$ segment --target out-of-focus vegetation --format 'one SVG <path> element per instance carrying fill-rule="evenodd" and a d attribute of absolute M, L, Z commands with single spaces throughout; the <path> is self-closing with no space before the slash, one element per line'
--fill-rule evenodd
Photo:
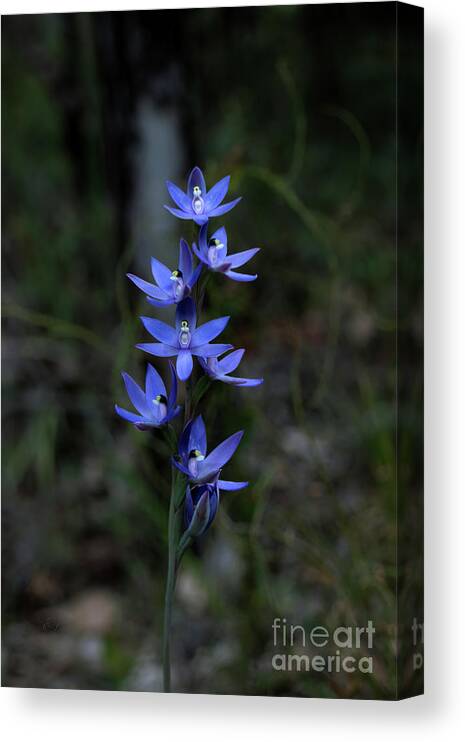
<path fill-rule="evenodd" d="M 257 391 L 214 386 L 203 407 L 211 443 L 244 426 L 247 435 L 227 475 L 251 481 L 247 491 L 225 494 L 217 521 L 203 542 L 186 558 L 178 587 L 174 623 L 174 687 L 189 692 L 368 697 L 389 697 L 395 684 L 396 546 L 395 198 L 394 35 L 391 5 L 363 5 L 29 16 L 3 18 L 3 500 L 3 683 L 20 686 L 149 690 L 161 688 L 161 635 L 169 474 L 162 437 L 137 432 L 114 415 L 113 404 L 125 400 L 119 372 L 124 368 L 141 379 L 146 358 L 132 347 L 145 336 L 137 314 L 154 312 L 124 276 L 129 268 L 149 276 L 138 238 L 137 205 L 152 184 L 143 180 L 142 130 L 175 122 L 178 143 L 176 171 L 163 173 L 181 184 L 193 163 L 203 167 L 210 183 L 231 172 L 231 191 L 245 199 L 224 221 L 232 250 L 262 246 L 255 264 L 260 280 L 243 286 L 217 276 L 209 281 L 208 316 L 233 315 L 227 340 L 248 349 L 242 375 L 266 377 Z M 308 627 L 376 623 L 375 674 L 278 673 L 271 669 L 273 619 L 277 615 Z M 405 330 L 412 355 L 405 358 L 412 410 L 421 395 L 421 380 L 412 364 L 421 345 L 420 264 L 407 262 L 403 275 L 413 308 Z M 179 234 L 192 238 L 190 225 L 176 223 L 149 247 L 152 254 L 175 255 Z M 421 428 L 415 420 L 402 442 L 412 461 L 420 452 Z M 162 223 L 164 198 L 158 190 L 149 213 L 151 229 Z M 407 151 L 404 168 L 415 168 L 421 149 Z M 413 488 L 417 473 L 412 466 L 404 486 Z M 418 240 L 414 224 L 408 239 Z"/>

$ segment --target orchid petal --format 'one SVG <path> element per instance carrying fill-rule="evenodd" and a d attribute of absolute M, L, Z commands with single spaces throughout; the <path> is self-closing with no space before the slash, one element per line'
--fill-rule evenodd
<path fill-rule="evenodd" d="M 189 281 L 189 287 L 192 288 L 196 283 L 203 269 L 203 267 L 202 263 L 199 263 L 193 272 Z"/>
<path fill-rule="evenodd" d="M 168 399 L 168 409 L 171 409 L 175 405 L 177 397 L 177 378 L 174 366 L 172 362 L 169 362 L 169 367 L 170 371 L 171 381 L 170 391 Z"/>
<path fill-rule="evenodd" d="M 258 378 L 254 379 L 250 378 L 232 377 L 229 376 L 228 379 L 233 383 L 238 386 L 243 387 L 254 387 L 262 384 L 264 380 L 263 378 Z M 226 379 L 221 379 L 224 380 Z"/>
<path fill-rule="evenodd" d="M 189 448 L 190 432 L 193 424 L 193 420 L 190 420 L 184 427 L 179 438 L 178 446 L 180 455 L 184 458 L 188 456 Z"/>
<path fill-rule="evenodd" d="M 171 298 L 161 301 L 162 300 L 153 299 L 148 296 L 146 298 L 148 303 L 156 307 L 165 307 L 170 306 L 177 303 L 176 298 L 173 293 Z"/>
<path fill-rule="evenodd" d="M 244 488 L 248 486 L 248 482 L 238 482 L 223 480 L 219 479 L 217 485 L 218 485 L 218 489 L 222 490 L 231 491 L 236 491 Z"/>
<path fill-rule="evenodd" d="M 146 377 L 146 399 L 150 404 L 159 395 L 166 397 L 166 387 L 160 375 L 152 365 L 148 362 L 147 366 Z"/>
<path fill-rule="evenodd" d="M 216 486 L 213 492 L 209 493 L 210 513 L 207 524 L 205 530 L 210 526 L 216 515 L 218 509 L 219 501 L 219 494 L 217 486 Z"/>
<path fill-rule="evenodd" d="M 179 269 L 183 275 L 183 279 L 184 283 L 188 283 L 192 273 L 193 267 L 192 253 L 187 243 L 184 239 L 180 239 L 179 262 Z"/>
<path fill-rule="evenodd" d="M 178 332 L 181 328 L 181 321 L 187 321 L 192 334 L 195 329 L 196 323 L 196 313 L 195 304 L 191 297 L 187 297 L 180 302 L 177 306 L 176 313 L 176 328 Z"/>
<path fill-rule="evenodd" d="M 192 450 L 198 449 L 204 457 L 206 455 L 207 447 L 207 440 L 205 424 L 201 415 L 197 415 L 199 416 L 194 420 L 190 429 L 190 433 L 188 443 L 189 453 Z"/>
<path fill-rule="evenodd" d="M 142 350 L 151 354 L 158 357 L 171 357 L 176 356 L 179 352 L 179 348 L 168 345 L 164 343 L 142 343 L 135 346 L 138 349 Z"/>
<path fill-rule="evenodd" d="M 170 181 L 165 181 L 168 192 L 173 200 L 181 210 L 185 211 L 190 210 L 191 206 L 191 200 L 186 193 L 183 192 L 180 188 Z"/>
<path fill-rule="evenodd" d="M 209 212 L 209 216 L 212 217 L 220 216 L 228 212 L 236 206 L 242 199 L 242 196 L 230 202 L 217 207 Z"/>
<path fill-rule="evenodd" d="M 208 259 L 204 254 L 202 250 L 198 248 L 195 242 L 192 245 L 192 247 L 193 251 L 198 259 L 208 265 Z"/>
<path fill-rule="evenodd" d="M 201 356 L 205 358 L 211 357 L 215 357 L 229 350 L 233 350 L 233 346 L 229 344 L 211 344 L 207 343 L 190 349 L 192 353 L 197 356 Z"/>
<path fill-rule="evenodd" d="M 226 229 L 223 227 L 221 227 L 212 234 L 212 239 L 217 239 L 224 246 L 218 249 L 218 259 L 223 262 L 226 257 L 228 241 Z"/>
<path fill-rule="evenodd" d="M 261 248 L 253 248 L 248 250 L 237 253 L 233 255 L 228 255 L 228 261 L 233 269 L 237 268 L 243 265 L 251 259 Z"/>
<path fill-rule="evenodd" d="M 176 369 L 178 377 L 182 381 L 186 381 L 190 376 L 192 371 L 193 365 L 193 361 L 192 354 L 187 350 L 181 350 L 178 355 L 176 363 Z"/>
<path fill-rule="evenodd" d="M 133 274 L 129 273 L 128 272 L 127 276 L 140 290 L 152 297 L 159 300 L 166 300 L 166 292 L 159 288 L 153 284 L 146 281 Z"/>
<path fill-rule="evenodd" d="M 115 410 L 119 416 L 128 421 L 132 423 L 139 423 L 139 424 L 144 422 L 144 417 L 128 411 L 124 409 L 117 405 L 115 405 Z"/>
<path fill-rule="evenodd" d="M 202 345 L 216 338 L 224 329 L 229 321 L 230 317 L 227 316 L 209 321 L 195 330 L 192 334 L 191 346 L 193 350 L 197 346 Z"/>
<path fill-rule="evenodd" d="M 129 374 L 123 371 L 122 375 L 128 395 L 132 403 L 139 413 L 145 416 L 150 414 L 150 408 L 147 402 L 146 397 L 144 392 Z"/>
<path fill-rule="evenodd" d="M 184 466 L 182 462 L 178 461 L 176 458 L 172 458 L 172 462 L 175 467 L 180 471 L 190 477 L 190 473 L 186 466 Z"/>
<path fill-rule="evenodd" d="M 172 286 L 171 279 L 172 271 L 166 266 L 153 256 L 151 259 L 151 268 L 153 276 L 157 284 L 167 293 L 172 293 Z"/>
<path fill-rule="evenodd" d="M 155 339 L 174 347 L 178 344 L 178 334 L 174 328 L 162 321 L 147 317 L 142 316 L 140 319 L 147 330 Z"/>
<path fill-rule="evenodd" d="M 235 370 L 241 361 L 245 351 L 245 349 L 237 349 L 231 353 L 221 359 L 218 363 L 219 368 L 222 374 L 227 374 Z"/>
<path fill-rule="evenodd" d="M 188 533 L 192 535 L 192 537 L 197 537 L 201 535 L 206 531 L 211 521 L 211 501 L 209 492 L 206 488 L 197 500 L 189 527 Z"/>
<path fill-rule="evenodd" d="M 257 274 L 253 275 L 247 274 L 242 274 L 229 270 L 225 272 L 226 276 L 233 280 L 240 282 L 250 282 L 256 280 Z"/>
<path fill-rule="evenodd" d="M 229 188 L 230 176 L 225 176 L 212 187 L 207 193 L 204 198 L 205 207 L 206 211 L 210 211 L 218 206 L 223 200 Z"/>
<path fill-rule="evenodd" d="M 164 205 L 164 208 L 168 210 L 171 214 L 181 219 L 185 220 L 189 220 L 193 219 L 194 212 L 191 210 L 188 212 L 181 211 L 180 209 L 175 208 Z"/>
<path fill-rule="evenodd" d="M 213 470 L 217 471 L 223 467 L 231 458 L 236 450 L 243 436 L 244 431 L 238 431 L 220 444 L 202 461 L 198 465 L 198 469 L 199 477 L 204 475 L 204 470 Z"/>
<path fill-rule="evenodd" d="M 208 262 L 208 246 L 207 242 L 208 224 L 203 224 L 199 232 L 199 249 L 197 254 L 203 255 L 204 259 Z"/>
<path fill-rule="evenodd" d="M 192 170 L 188 177 L 187 192 L 188 197 L 192 200 L 193 196 L 193 190 L 194 186 L 198 186 L 200 189 L 203 197 L 205 197 L 207 191 L 206 186 L 205 180 L 201 169 L 196 166 Z"/>
<path fill-rule="evenodd" d="M 193 212 L 192 211 L 193 215 L 192 218 L 195 223 L 200 226 L 207 224 L 208 220 L 208 215 L 204 214 L 200 214 L 198 215 Z"/>
<path fill-rule="evenodd" d="M 226 375 L 219 374 L 216 376 L 216 380 L 233 386 L 242 386 L 244 382 L 236 377 L 233 377 Z"/>

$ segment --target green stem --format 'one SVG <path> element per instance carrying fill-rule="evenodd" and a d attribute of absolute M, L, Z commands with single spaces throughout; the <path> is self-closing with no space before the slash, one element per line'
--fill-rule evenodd
<path fill-rule="evenodd" d="M 191 539 L 181 540 L 183 514 L 185 483 L 184 479 L 174 467 L 172 467 L 172 477 L 168 529 L 168 566 L 165 595 L 163 642 L 163 670 L 164 692 L 171 692 L 171 665 L 170 661 L 172 612 L 178 568 L 184 553 L 191 543 Z M 193 406 L 192 391 L 192 376 L 185 382 L 184 425 L 189 421 Z M 203 278 L 200 297 L 197 293 L 199 312 L 203 303 L 208 275 Z M 172 429 L 166 431 L 168 445 L 173 446 Z"/>
<path fill-rule="evenodd" d="M 164 692 L 171 692 L 171 673 L 170 654 L 172 610 L 178 569 L 181 559 L 186 547 L 182 551 L 178 559 L 177 552 L 182 530 L 184 497 L 186 483 L 184 477 L 172 466 L 172 475 L 168 528 L 168 566 L 165 595 L 163 643 L 163 666 Z M 185 383 L 185 424 L 189 419 L 192 404 L 192 396 L 191 379 Z"/>
<path fill-rule="evenodd" d="M 184 422 L 185 425 L 189 421 L 191 414 L 192 390 L 192 375 L 186 380 L 185 385 Z"/>
<path fill-rule="evenodd" d="M 177 572 L 176 553 L 179 540 L 182 523 L 182 507 L 176 506 L 178 475 L 176 469 L 172 468 L 172 479 L 168 529 L 168 567 L 165 596 L 164 624 L 163 643 L 163 666 L 164 692 L 171 692 L 171 676 L 170 653 L 172 609 L 176 582 Z"/>
<path fill-rule="evenodd" d="M 210 277 L 210 272 L 208 271 L 201 276 L 197 285 L 197 322 L 199 322 L 201 313 L 203 306 L 207 285 L 209 281 Z"/>

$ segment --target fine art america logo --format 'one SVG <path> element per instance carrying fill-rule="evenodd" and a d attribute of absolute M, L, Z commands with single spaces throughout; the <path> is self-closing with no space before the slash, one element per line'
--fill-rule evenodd
<path fill-rule="evenodd" d="M 336 673 L 344 672 L 349 673 L 359 672 L 368 674 L 373 673 L 373 658 L 369 652 L 373 647 L 375 628 L 371 620 L 364 626 L 340 626 L 332 630 L 322 626 L 316 626 L 309 630 L 300 625 L 288 624 L 287 619 L 276 617 L 272 623 L 273 637 L 273 645 L 276 651 L 271 660 L 273 669 L 279 671 L 310 671 Z"/>

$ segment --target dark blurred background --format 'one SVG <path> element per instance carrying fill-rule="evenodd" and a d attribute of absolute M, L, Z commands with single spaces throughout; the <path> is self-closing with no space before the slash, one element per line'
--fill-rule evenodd
<path fill-rule="evenodd" d="M 348 5 L 20 16 L 2 18 L 3 146 L 3 684 L 17 686 L 143 690 L 161 689 L 161 635 L 169 480 L 166 448 L 160 436 L 139 433 L 114 415 L 114 401 L 128 406 L 119 372 L 124 368 L 141 382 L 147 358 L 133 344 L 148 339 L 137 315 L 156 313 L 124 276 L 129 269 L 148 279 L 151 253 L 174 266 L 179 236 L 192 240 L 193 226 L 166 213 L 165 177 L 182 185 L 193 164 L 204 168 L 209 185 L 230 172 L 232 196 L 243 195 L 243 202 L 224 218 L 232 251 L 262 246 L 253 264 L 260 277 L 254 284 L 237 284 L 217 275 L 209 284 L 206 317 L 233 315 L 223 339 L 248 349 L 240 373 L 266 377 L 262 388 L 239 390 L 215 384 L 202 406 L 212 445 L 243 426 L 247 434 L 226 475 L 251 480 L 248 490 L 225 494 L 215 526 L 185 559 L 178 586 L 174 618 L 173 683 L 176 691 L 338 697 L 389 697 L 395 684 L 394 640 L 397 611 L 396 392 L 396 332 L 395 3 Z M 408 87 L 419 84 L 420 70 L 405 33 L 405 125 L 412 129 L 396 181 L 406 227 L 403 278 L 408 307 L 404 320 L 407 421 L 400 444 L 409 461 L 404 480 L 406 491 L 417 491 L 422 430 L 415 412 L 421 399 L 422 374 L 417 365 L 422 338 L 420 226 L 402 174 L 419 172 L 423 148 Z M 271 669 L 273 619 L 276 615 L 307 627 L 376 623 L 375 674 L 278 673 Z M 409 588 L 421 584 L 421 573 L 412 570 Z"/>

